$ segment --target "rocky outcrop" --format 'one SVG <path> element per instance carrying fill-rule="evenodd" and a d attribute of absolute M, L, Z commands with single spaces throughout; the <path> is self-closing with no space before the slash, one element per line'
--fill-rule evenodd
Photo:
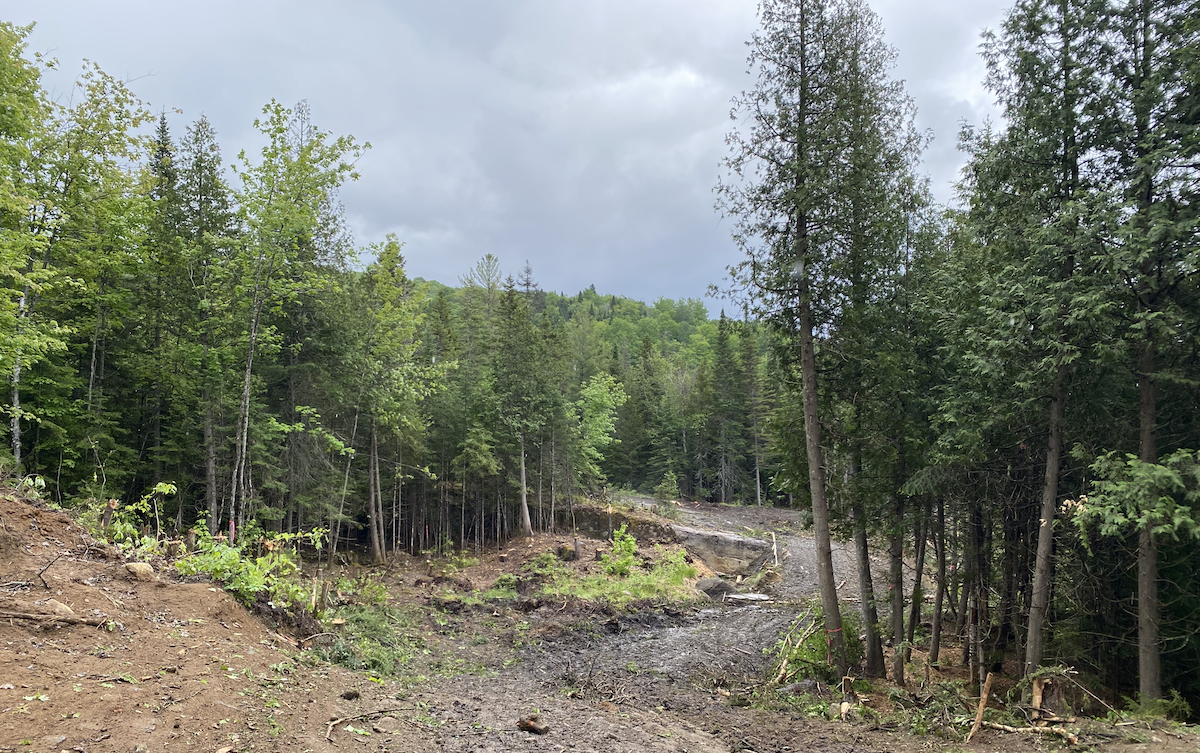
<path fill-rule="evenodd" d="M 676 541 L 682 544 L 689 553 L 703 561 L 714 572 L 730 575 L 751 573 L 757 571 L 768 557 L 772 556 L 772 542 L 731 533 L 708 530 L 673 524 L 672 529 Z"/>

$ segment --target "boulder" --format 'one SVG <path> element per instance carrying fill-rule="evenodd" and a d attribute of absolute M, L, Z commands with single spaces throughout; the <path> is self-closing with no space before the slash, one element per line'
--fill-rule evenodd
<path fill-rule="evenodd" d="M 681 544 L 694 556 L 700 559 L 713 571 L 722 574 L 743 574 L 755 571 L 760 568 L 772 552 L 772 542 L 731 533 L 699 529 L 675 524 L 672 528 L 676 541 Z"/>

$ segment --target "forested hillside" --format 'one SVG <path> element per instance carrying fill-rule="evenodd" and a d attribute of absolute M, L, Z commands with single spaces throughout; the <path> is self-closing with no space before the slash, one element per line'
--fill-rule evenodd
<path fill-rule="evenodd" d="M 892 678 L 903 684 L 906 646 L 928 639 L 934 664 L 944 635 L 956 634 L 976 680 L 1011 653 L 1028 673 L 1045 664 L 1071 664 L 1105 687 L 1153 703 L 1171 689 L 1200 702 L 1200 521 L 1200 92 L 1200 9 L 1190 0 L 1018 2 L 982 48 L 1005 123 L 964 124 L 959 143 L 966 157 L 956 209 L 935 205 L 919 165 L 929 135 L 919 131 L 878 20 L 860 0 L 766 0 L 751 50 L 752 87 L 734 99 L 735 124 L 716 200 L 744 254 L 725 284 L 731 317 L 712 318 L 699 299 L 645 303 L 588 289 L 571 296 L 542 290 L 530 266 L 487 254 L 450 286 L 405 275 L 402 238 L 355 246 L 338 201 L 338 188 L 371 165 L 365 144 L 319 130 L 305 106 L 267 105 L 256 122 L 266 147 L 227 164 L 210 124 L 148 113 L 122 81 L 89 67 L 70 103 L 51 102 L 39 81 L 45 62 L 25 51 L 26 29 L 0 25 L 0 367 L 7 376 L 8 470 L 63 506 L 93 510 L 153 501 L 144 523 L 156 533 L 202 521 L 229 537 L 328 528 L 332 550 L 362 545 L 380 562 L 392 551 L 479 549 L 537 529 L 569 528 L 575 502 L 618 487 L 733 504 L 795 505 L 813 510 L 832 662 L 846 665 L 828 538 L 851 537 L 864 564 L 872 541 L 887 542 L 891 569 L 886 588 L 859 566 L 867 675 L 885 674 L 883 641 L 893 644 Z M 923 614 L 922 580 L 910 586 L 912 563 L 935 584 L 932 615 Z"/>
<path fill-rule="evenodd" d="M 151 117 L 122 83 L 95 68 L 85 72 L 79 101 L 61 107 L 40 90 L 38 62 L 22 59 L 24 30 L 6 27 L 5 234 L 5 360 L 11 467 L 40 478 L 52 500 L 70 506 L 135 501 L 164 481 L 175 486 L 156 525 L 179 529 L 206 518 L 210 530 L 330 528 L 336 545 L 362 539 L 379 559 L 392 548 L 419 551 L 498 542 L 524 527 L 545 529 L 579 492 L 601 493 L 608 484 L 650 489 L 670 475 L 682 494 L 757 502 L 755 425 L 761 348 L 752 326 L 712 320 L 699 300 L 646 304 L 589 290 L 568 297 L 540 290 L 527 264 L 516 281 L 488 254 L 453 287 L 407 279 L 399 240 L 355 248 L 336 196 L 364 147 L 315 128 L 305 106 L 267 105 L 256 124 L 268 145 L 256 156 L 239 155 L 227 173 L 217 136 L 203 116 L 173 136 L 169 116 Z"/>

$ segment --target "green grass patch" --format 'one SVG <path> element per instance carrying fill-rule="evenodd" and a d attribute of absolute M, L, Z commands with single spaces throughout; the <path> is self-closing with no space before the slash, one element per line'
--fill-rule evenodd
<path fill-rule="evenodd" d="M 352 605 L 338 609 L 338 616 L 346 621 L 342 633 L 329 645 L 317 646 L 314 652 L 319 659 L 358 671 L 366 671 L 378 676 L 398 675 L 416 655 L 428 653 L 422 634 L 422 626 L 419 611 L 414 608 L 398 608 L 378 605 L 374 606 Z"/>
<path fill-rule="evenodd" d="M 639 600 L 687 601 L 694 598 L 695 591 L 690 581 L 696 577 L 696 570 L 685 561 L 683 551 L 656 547 L 656 561 L 648 567 L 639 563 L 636 557 L 636 541 L 621 528 L 614 535 L 613 553 L 602 555 L 602 573 L 587 575 L 581 575 L 550 553 L 544 553 L 526 565 L 526 572 L 540 581 L 539 595 L 549 597 L 572 597 L 587 601 L 601 602 L 620 607 Z"/>

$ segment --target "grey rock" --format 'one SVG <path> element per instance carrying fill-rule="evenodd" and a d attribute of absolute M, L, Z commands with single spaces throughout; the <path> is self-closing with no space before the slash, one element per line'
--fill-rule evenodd
<path fill-rule="evenodd" d="M 727 594 L 735 593 L 735 587 L 726 580 L 719 578 L 704 578 L 697 581 L 696 589 L 714 598 L 719 599 L 722 595 Z"/>
<path fill-rule="evenodd" d="M 676 541 L 680 543 L 694 556 L 700 559 L 713 571 L 723 574 L 743 574 L 757 570 L 772 553 L 772 544 L 768 541 L 726 532 L 706 530 L 679 525 L 673 525 L 672 530 Z"/>
<path fill-rule="evenodd" d="M 392 734 L 398 732 L 401 724 L 395 717 L 385 716 L 378 719 L 373 725 L 373 731 L 382 734 Z"/>

